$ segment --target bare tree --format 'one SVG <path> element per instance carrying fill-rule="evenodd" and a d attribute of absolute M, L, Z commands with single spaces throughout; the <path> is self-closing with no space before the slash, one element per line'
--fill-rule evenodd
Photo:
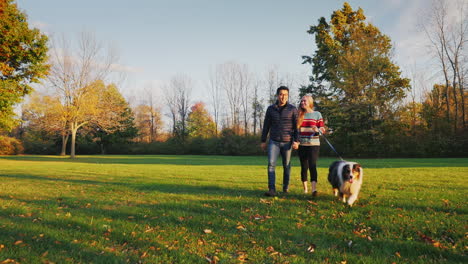
<path fill-rule="evenodd" d="M 218 135 L 220 120 L 221 111 L 221 107 L 223 104 L 223 93 L 220 75 L 218 71 L 218 68 L 214 69 L 216 70 L 210 72 L 209 79 L 209 85 L 208 85 L 212 103 L 214 120 L 215 124 L 215 132 L 216 136 Z"/>
<path fill-rule="evenodd" d="M 75 158 L 75 146 L 76 134 L 79 128 L 88 124 L 93 123 L 105 130 L 116 124 L 105 118 L 116 117 L 117 112 L 112 113 L 110 109 L 99 109 L 100 98 L 99 93 L 102 86 L 98 81 L 105 81 L 111 72 L 111 67 L 117 59 L 115 55 L 109 50 L 104 50 L 91 33 L 82 33 L 78 40 L 78 44 L 76 48 L 72 49 L 69 42 L 63 36 L 60 43 L 54 45 L 51 51 L 50 57 L 52 65 L 48 80 L 52 87 L 55 88 L 55 94 L 59 97 L 63 107 L 62 117 L 67 125 L 71 135 L 71 149 L 70 154 L 71 158 Z"/>
<path fill-rule="evenodd" d="M 461 119 L 462 126 L 466 128 L 465 98 L 465 80 L 466 58 L 468 26 L 468 3 L 461 1 L 457 1 L 456 12 L 449 12 L 450 5 L 455 3 L 445 0 L 434 1 L 427 19 L 427 23 L 423 23 L 423 28 L 431 44 L 433 52 L 436 54 L 444 77 L 445 85 L 444 95 L 446 107 L 446 117 L 448 121 L 453 121 L 455 130 L 458 126 L 458 119 Z M 452 102 L 454 111 L 452 118 L 451 110 Z M 459 113 L 461 109 L 461 118 Z"/>
<path fill-rule="evenodd" d="M 171 79 L 170 83 L 165 88 L 165 98 L 173 125 L 172 133 L 176 136 L 180 136 L 183 141 L 187 133 L 187 127 L 186 123 L 189 112 L 190 104 L 190 98 L 193 85 L 192 80 L 188 76 L 184 75 L 177 75 Z"/>
<path fill-rule="evenodd" d="M 278 66 L 274 65 L 268 68 L 265 76 L 265 80 L 267 91 L 267 104 L 272 104 L 276 102 L 276 89 L 281 86 L 286 86 L 290 89 L 289 94 L 290 101 L 293 102 L 296 95 L 295 89 L 293 88 L 297 85 L 294 82 L 295 78 L 291 74 L 285 73 L 280 72 Z"/>
<path fill-rule="evenodd" d="M 160 110 L 158 106 L 156 104 L 157 101 L 155 92 L 152 86 L 147 86 L 144 90 L 145 99 L 145 103 L 148 117 L 149 117 L 148 123 L 149 127 L 149 142 L 153 142 L 156 140 L 157 134 L 157 133 L 160 129 L 159 125 L 161 124 L 160 115 Z"/>
<path fill-rule="evenodd" d="M 257 130 L 258 126 L 261 132 L 262 129 L 262 123 L 264 110 L 264 106 L 262 102 L 262 100 L 260 96 L 260 87 L 261 85 L 259 80 L 255 79 L 252 84 L 253 90 L 252 107 L 253 129 L 253 134 L 255 135 L 257 134 Z"/>
<path fill-rule="evenodd" d="M 276 99 L 276 90 L 281 82 L 279 74 L 278 67 L 276 66 L 269 66 L 271 67 L 267 70 L 265 80 L 266 78 L 267 94 L 267 104 L 269 105 L 275 103 Z"/>
<path fill-rule="evenodd" d="M 239 86 L 242 98 L 241 99 L 241 109 L 243 118 L 244 128 L 244 134 L 248 134 L 249 123 L 251 115 L 250 109 L 251 109 L 252 96 L 251 91 L 252 93 L 252 84 L 253 74 L 249 71 L 248 66 L 244 64 L 241 66 L 239 74 L 239 82 L 240 80 Z"/>
<path fill-rule="evenodd" d="M 219 76 L 221 82 L 221 86 L 225 92 L 229 107 L 228 123 L 231 128 L 233 128 L 236 134 L 240 134 L 241 120 L 241 113 L 244 117 L 244 127 L 248 119 L 248 110 L 249 106 L 247 101 L 245 99 L 246 95 L 249 91 L 248 90 L 250 80 L 248 68 L 246 65 L 241 65 L 235 62 L 226 62 L 226 63 L 218 65 L 216 71 Z"/>

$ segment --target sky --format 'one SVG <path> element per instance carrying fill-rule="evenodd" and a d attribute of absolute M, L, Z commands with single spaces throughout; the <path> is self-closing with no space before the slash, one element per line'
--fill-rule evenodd
<path fill-rule="evenodd" d="M 301 55 L 312 55 L 315 49 L 314 37 L 306 32 L 311 25 L 315 25 L 320 17 L 325 17 L 328 21 L 333 11 L 342 8 L 344 1 L 332 0 L 171 0 L 83 0 L 77 1 L 55 0 L 17 0 L 18 7 L 27 14 L 30 26 L 38 28 L 51 37 L 62 35 L 69 38 L 76 38 L 80 32 L 92 32 L 100 43 L 113 46 L 119 55 L 118 68 L 125 72 L 126 80 L 121 85 L 121 91 L 127 99 L 138 102 L 145 99 L 141 92 L 146 88 L 154 89 L 156 94 L 162 95 L 161 86 L 175 76 L 182 74 L 191 78 L 196 88 L 192 92 L 193 101 L 209 101 L 207 86 L 210 71 L 217 65 L 230 61 L 246 65 L 259 76 L 264 76 L 268 69 L 275 68 L 281 73 L 293 76 L 297 85 L 306 83 L 311 71 L 310 65 L 303 65 Z M 418 67 L 428 60 L 424 33 L 418 30 L 418 19 L 429 6 L 430 0 L 356 0 L 348 1 L 354 10 L 362 8 L 369 22 L 376 26 L 385 34 L 391 38 L 395 51 L 394 61 L 402 68 L 404 76 L 409 76 L 413 68 Z"/>

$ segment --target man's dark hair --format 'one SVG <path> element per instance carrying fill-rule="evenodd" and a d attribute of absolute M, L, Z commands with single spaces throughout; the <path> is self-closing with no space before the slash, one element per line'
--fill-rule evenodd
<path fill-rule="evenodd" d="M 289 93 L 289 88 L 285 86 L 279 86 L 281 87 L 277 88 L 276 95 L 280 95 L 279 94 L 281 90 L 285 90 L 288 91 L 288 95 Z"/>

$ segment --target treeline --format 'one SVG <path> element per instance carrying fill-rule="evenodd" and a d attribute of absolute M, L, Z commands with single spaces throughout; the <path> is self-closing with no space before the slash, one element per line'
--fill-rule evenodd
<path fill-rule="evenodd" d="M 33 37 L 41 39 L 41 60 L 32 61 L 23 65 L 5 61 L 14 55 L 2 56 L 3 75 L 0 84 L 0 130 L 0 154 L 49 154 L 69 155 L 73 158 L 77 154 L 178 154 L 235 155 L 264 155 L 259 146 L 264 112 L 267 106 L 275 101 L 274 91 L 282 84 L 291 88 L 290 103 L 296 103 L 303 94 L 313 94 L 316 110 L 322 112 L 328 132 L 326 136 L 343 158 L 362 157 L 468 157 L 467 75 L 466 35 L 468 27 L 468 16 L 464 16 L 467 5 L 462 6 L 459 19 L 454 22 L 447 20 L 447 1 L 438 1 L 427 19 L 425 32 L 433 45 L 431 51 L 435 58 L 434 64 L 438 66 L 433 75 L 440 76 L 436 81 L 425 80 L 423 92 L 418 101 L 415 96 L 416 82 L 402 76 L 400 68 L 392 62 L 392 47 L 390 38 L 366 21 L 363 9 L 353 10 L 347 2 L 328 19 L 323 17 L 307 31 L 314 36 L 317 49 L 309 56 L 303 56 L 304 62 L 313 68 L 309 84 L 270 68 L 263 77 L 251 72 L 248 66 L 231 61 L 217 65 L 209 75 L 206 91 L 211 99 L 209 103 L 193 102 L 191 98 L 193 83 L 187 75 L 177 75 L 161 88 L 163 95 L 157 94 L 154 89 L 145 89 L 140 103 L 132 105 L 122 96 L 117 85 L 108 79 L 113 74 L 114 55 L 100 47 L 92 35 L 83 34 L 73 50 L 67 41 L 50 50 L 46 66 L 44 53 L 46 38 L 34 31 Z M 23 84 L 41 79 L 48 93 L 32 93 L 27 103 L 23 104 L 19 122 L 12 119 L 13 105 L 32 90 Z M 35 68 L 37 76 L 30 80 L 18 79 L 18 74 L 9 77 L 6 73 L 20 72 L 34 64 L 43 65 Z M 321 156 L 337 156 L 322 138 Z M 18 11 L 11 5 L 13 25 Z M 10 93 L 16 81 L 19 94 Z M 163 124 L 163 115 L 169 117 L 169 124 Z M 30 72 L 24 72 L 24 77 L 35 76 Z M 103 62 L 98 65 L 94 61 Z"/>

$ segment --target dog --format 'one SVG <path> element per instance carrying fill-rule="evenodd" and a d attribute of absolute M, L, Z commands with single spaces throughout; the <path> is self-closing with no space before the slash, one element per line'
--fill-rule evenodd
<path fill-rule="evenodd" d="M 351 207 L 358 197 L 361 187 L 363 180 L 363 169 L 360 164 L 355 162 L 341 161 L 335 161 L 330 165 L 329 169 L 328 180 L 332 186 L 335 197 L 339 194 L 342 198 L 344 203 L 346 203 Z"/>

